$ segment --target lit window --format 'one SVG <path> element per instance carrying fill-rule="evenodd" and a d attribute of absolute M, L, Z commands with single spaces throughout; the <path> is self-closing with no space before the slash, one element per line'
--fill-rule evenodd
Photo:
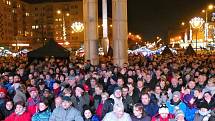
<path fill-rule="evenodd" d="M 59 17 L 59 21 L 62 21 L 61 17 L 60 19 Z"/>
<path fill-rule="evenodd" d="M 24 14 L 27 16 L 31 15 L 27 12 Z"/>

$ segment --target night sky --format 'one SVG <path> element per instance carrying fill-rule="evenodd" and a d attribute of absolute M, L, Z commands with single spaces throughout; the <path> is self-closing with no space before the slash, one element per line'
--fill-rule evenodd
<path fill-rule="evenodd" d="M 151 41 L 155 40 L 156 36 L 160 36 L 166 39 L 168 30 L 178 28 L 180 25 L 182 21 L 189 22 L 189 21 L 192 17 L 197 15 L 199 16 L 203 16 L 201 12 L 201 10 L 205 8 L 209 3 L 215 4 L 215 0 L 128 0 L 128 22 L 129 32 L 131 32 L 139 34 L 146 40 Z"/>
<path fill-rule="evenodd" d="M 210 4 L 214 4 L 215 6 L 215 0 L 127 0 L 128 2 L 128 26 L 129 32 L 135 33 L 136 34 L 140 34 L 143 39 L 149 41 L 154 41 L 157 35 L 165 39 L 167 36 L 168 30 L 172 30 L 179 28 L 180 25 L 182 21 L 187 22 L 194 16 L 204 16 L 201 12 L 201 10 L 205 8 Z M 33 3 L 37 2 L 52 1 L 74 1 L 72 0 L 26 0 L 24 1 L 29 1 Z M 111 1 L 113 0 L 107 0 L 109 5 L 108 10 L 108 16 L 111 17 Z M 102 0 L 98 0 L 99 2 L 99 16 L 101 17 L 102 12 L 101 9 L 102 4 L 101 3 Z"/>

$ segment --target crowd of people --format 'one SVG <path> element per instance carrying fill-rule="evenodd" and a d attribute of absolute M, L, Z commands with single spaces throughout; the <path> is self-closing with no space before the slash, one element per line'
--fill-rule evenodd
<path fill-rule="evenodd" d="M 71 61 L 64 59 L 49 58 L 31 61 L 24 57 L 15 58 L 9 57 L 0 57 L 0 120 L 9 121 L 215 121 L 215 55 L 203 54 L 205 55 L 186 56 L 182 55 L 172 56 L 151 56 L 147 57 L 133 56 L 129 56 L 129 62 L 125 63 L 121 66 L 108 62 L 102 63 L 95 66 L 88 60 L 84 63 L 77 60 Z"/>

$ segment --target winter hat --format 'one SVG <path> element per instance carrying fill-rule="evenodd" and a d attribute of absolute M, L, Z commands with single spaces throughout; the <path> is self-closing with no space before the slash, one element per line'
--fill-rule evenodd
<path fill-rule="evenodd" d="M 62 100 L 65 101 L 72 102 L 72 101 L 71 97 L 67 96 L 62 97 Z"/>
<path fill-rule="evenodd" d="M 159 114 L 160 114 L 164 113 L 169 114 L 169 110 L 167 106 L 165 105 L 167 104 L 161 104 L 159 108 Z"/>
<path fill-rule="evenodd" d="M 7 94 L 7 90 L 3 88 L 0 88 L 0 93 L 4 93 L 6 95 Z"/>
<path fill-rule="evenodd" d="M 184 101 L 183 99 L 184 103 L 188 104 L 190 101 L 194 96 L 190 94 L 186 94 L 184 97 Z"/>
<path fill-rule="evenodd" d="M 75 89 L 78 87 L 84 91 L 85 91 L 83 85 L 79 84 L 77 85 L 76 85 Z"/>
<path fill-rule="evenodd" d="M 177 120 L 179 116 L 183 116 L 184 117 L 185 116 L 182 110 L 177 110 L 175 114 L 175 119 Z"/>
<path fill-rule="evenodd" d="M 179 98 L 181 95 L 182 94 L 178 91 L 174 91 L 176 92 L 173 92 L 173 96 L 177 95 Z"/>
<path fill-rule="evenodd" d="M 120 90 L 121 91 L 122 90 L 121 87 L 117 86 L 118 87 L 115 87 L 113 92 L 117 91 L 115 90 Z"/>

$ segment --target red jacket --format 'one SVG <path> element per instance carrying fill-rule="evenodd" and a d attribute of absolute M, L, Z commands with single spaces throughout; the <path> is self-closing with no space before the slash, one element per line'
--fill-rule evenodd
<path fill-rule="evenodd" d="M 30 114 L 33 115 L 38 111 L 38 105 L 41 99 L 38 97 L 35 99 L 29 98 L 27 101 L 27 108 L 28 112 L 32 113 Z"/>
<path fill-rule="evenodd" d="M 169 113 L 167 118 L 162 118 L 160 115 L 160 114 L 153 116 L 151 121 L 171 121 L 171 119 L 174 119 L 174 115 L 170 114 Z"/>
<path fill-rule="evenodd" d="M 31 117 L 32 117 L 30 113 L 29 112 L 25 112 L 21 115 L 16 115 L 18 114 L 13 113 L 4 120 L 6 121 L 31 121 Z"/>

